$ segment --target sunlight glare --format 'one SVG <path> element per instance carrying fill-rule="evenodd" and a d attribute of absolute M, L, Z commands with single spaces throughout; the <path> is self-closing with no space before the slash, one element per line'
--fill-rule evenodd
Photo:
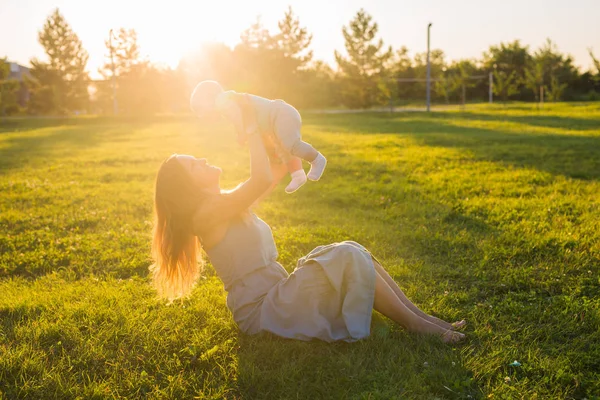
<path fill-rule="evenodd" d="M 165 13 L 164 9 L 155 8 L 145 10 L 153 14 L 141 20 L 133 28 L 137 30 L 141 53 L 158 63 L 176 67 L 182 56 L 198 50 L 203 42 L 221 42 L 233 47 L 238 42 L 241 32 L 249 26 L 258 16 L 250 11 L 251 5 L 241 2 L 234 6 L 225 2 L 177 2 L 170 2 L 169 12 Z M 241 12 L 231 13 L 233 6 Z"/>

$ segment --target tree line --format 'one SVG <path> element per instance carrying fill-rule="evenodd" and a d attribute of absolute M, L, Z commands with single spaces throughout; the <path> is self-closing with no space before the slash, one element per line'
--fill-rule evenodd
<path fill-rule="evenodd" d="M 30 72 L 21 83 L 9 78 L 8 63 L 0 58 L 0 112 L 4 114 L 27 113 L 37 115 L 67 115 L 75 113 L 138 115 L 188 111 L 188 96 L 194 85 L 204 79 L 217 79 L 224 87 L 272 98 L 282 98 L 300 108 L 321 108 L 343 106 L 351 108 L 365 108 L 392 103 L 422 101 L 424 97 L 427 57 L 425 52 L 410 55 L 406 47 L 395 50 L 378 37 L 378 25 L 363 8 L 342 29 L 346 53 L 335 51 L 336 70 L 314 58 L 310 48 L 312 36 L 289 7 L 280 21 L 276 32 L 270 32 L 262 26 L 259 19 L 241 34 L 239 43 L 232 48 L 221 43 L 206 43 L 196 52 L 181 59 L 177 68 L 161 68 L 141 56 L 135 30 L 121 28 L 106 39 L 106 63 L 98 70 L 103 79 L 91 80 L 87 68 L 88 54 L 78 37 L 58 9 L 49 15 L 37 37 L 46 54 L 45 60 L 32 59 Z M 591 101 L 600 99 L 600 63 L 590 49 L 589 54 L 595 66 L 591 70 L 582 72 L 575 66 L 571 57 L 561 52 L 549 38 L 544 45 L 533 51 L 518 40 L 491 46 L 479 59 L 448 60 L 441 49 L 431 50 L 432 101 L 440 103 L 463 102 L 467 99 L 486 100 L 489 88 L 488 76 L 492 73 L 494 95 L 502 101 L 540 101 L 542 94 L 547 101 Z M 25 103 L 18 100 L 25 89 L 29 95 Z"/>

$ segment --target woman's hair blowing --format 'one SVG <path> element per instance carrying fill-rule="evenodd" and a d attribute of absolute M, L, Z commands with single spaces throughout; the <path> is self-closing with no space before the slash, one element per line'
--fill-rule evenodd
<path fill-rule="evenodd" d="M 175 155 L 171 155 L 160 167 L 156 178 L 155 193 L 155 216 L 152 249 L 154 263 L 150 268 L 154 285 L 160 297 L 166 298 L 170 301 L 189 295 L 195 284 L 202 269 L 201 245 L 193 231 L 193 216 L 196 209 L 204 197 L 201 188 L 197 187 L 187 172 L 177 160 Z"/>

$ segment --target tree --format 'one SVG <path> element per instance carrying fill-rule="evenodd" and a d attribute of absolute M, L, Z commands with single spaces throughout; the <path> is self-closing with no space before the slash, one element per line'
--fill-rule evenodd
<path fill-rule="evenodd" d="M 274 55 L 278 62 L 274 65 L 278 68 L 280 80 L 278 90 L 280 96 L 297 105 L 302 106 L 307 106 L 307 98 L 311 95 L 306 84 L 306 80 L 310 77 L 313 81 L 325 77 L 317 69 L 316 74 L 310 74 L 308 71 L 314 53 L 309 48 L 312 41 L 312 36 L 305 27 L 301 27 L 299 19 L 295 16 L 291 7 L 289 7 L 284 16 L 278 23 L 279 32 L 274 35 L 274 40 L 276 44 L 277 53 Z"/>
<path fill-rule="evenodd" d="M 218 81 L 226 88 L 232 87 L 238 90 L 249 90 L 242 85 L 246 80 L 247 68 L 236 56 L 231 48 L 221 43 L 205 43 L 197 50 L 183 58 L 180 62 L 177 68 L 181 76 L 185 77 L 186 83 L 186 90 L 190 93 L 198 82 L 209 79 Z"/>
<path fill-rule="evenodd" d="M 424 99 L 426 86 L 425 80 L 427 69 L 427 52 L 417 53 L 412 59 L 407 48 L 404 46 L 395 52 L 390 62 L 389 75 L 391 75 L 390 85 L 395 97 L 407 100 Z M 434 92 L 439 98 L 449 102 L 448 95 L 449 82 L 445 73 L 447 69 L 444 52 L 439 49 L 433 49 L 430 54 L 431 76 L 433 80 L 433 86 Z M 419 79 L 419 81 L 410 81 L 413 79 Z"/>
<path fill-rule="evenodd" d="M 352 107 L 366 108 L 383 102 L 386 98 L 386 86 L 384 81 L 388 64 L 393 55 L 391 47 L 384 49 L 383 39 L 375 40 L 378 30 L 378 24 L 373 22 L 371 16 L 361 9 L 350 23 L 342 29 L 345 41 L 345 47 L 348 54 L 347 58 L 336 51 L 334 56 L 342 74 L 342 99 L 345 105 Z"/>
<path fill-rule="evenodd" d="M 596 74 L 594 77 L 596 81 L 600 81 L 600 62 L 594 55 L 591 48 L 589 49 L 588 50 L 589 54 L 592 59 L 594 65 L 596 69 Z"/>
<path fill-rule="evenodd" d="M 540 94 L 540 88 L 543 87 L 544 80 L 543 69 L 543 64 L 532 61 L 529 65 L 525 72 L 525 77 L 523 82 L 525 86 L 533 92 L 536 102 L 540 102 L 539 92 Z"/>
<path fill-rule="evenodd" d="M 415 71 L 413 67 L 413 62 L 409 54 L 409 49 L 403 45 L 400 49 L 393 53 L 389 63 L 390 63 L 390 72 L 389 70 L 390 79 L 388 82 L 392 98 L 405 100 L 415 98 L 417 90 L 415 88 L 413 84 L 403 81 L 403 80 L 415 78 Z"/>
<path fill-rule="evenodd" d="M 249 48 L 260 49 L 271 49 L 276 46 L 276 42 L 267 29 L 263 25 L 261 21 L 260 17 L 257 17 L 255 22 L 240 35 L 241 45 Z"/>
<path fill-rule="evenodd" d="M 600 99 L 600 61 L 594 56 L 591 47 L 588 51 L 591 58 L 596 71 L 595 72 L 591 69 L 587 72 L 581 75 L 578 83 L 579 83 L 577 90 L 586 94 L 586 100 L 596 100 Z"/>
<path fill-rule="evenodd" d="M 451 92 L 456 92 L 460 93 L 462 107 L 464 107 L 466 103 L 467 89 L 477 86 L 476 83 L 471 80 L 470 78 L 477 69 L 474 63 L 469 60 L 461 60 L 452 64 L 449 69 L 450 79 L 451 85 L 450 83 Z"/>
<path fill-rule="evenodd" d="M 431 77 L 437 77 L 441 76 L 445 68 L 446 68 L 445 55 L 443 51 L 439 49 L 432 49 L 430 54 Z M 427 55 L 426 51 L 421 53 L 417 53 L 414 58 L 414 67 L 417 77 L 421 78 L 425 78 L 427 69 Z"/>
<path fill-rule="evenodd" d="M 525 78 L 525 71 L 532 60 L 532 56 L 529 52 L 529 47 L 521 45 L 520 40 L 516 40 L 508 43 L 501 43 L 498 45 L 492 45 L 483 55 L 482 66 L 485 71 L 494 71 L 502 75 L 500 76 L 510 77 L 514 71 L 515 77 L 514 83 L 517 87 L 517 91 L 509 96 L 520 94 L 521 99 L 526 95 L 525 88 L 522 83 Z"/>
<path fill-rule="evenodd" d="M 445 101 L 449 103 L 449 90 L 451 86 L 445 72 L 447 69 L 444 52 L 440 49 L 433 49 L 430 53 L 430 57 L 431 78 L 435 80 L 442 80 L 440 81 L 434 81 L 433 84 L 434 94 L 438 94 L 444 97 Z M 423 79 L 426 79 L 427 75 L 427 52 L 423 52 L 415 54 L 413 67 L 415 77 Z M 426 81 L 423 81 L 412 84 L 416 91 L 416 97 L 421 99 L 425 96 L 426 86 Z"/>
<path fill-rule="evenodd" d="M 560 83 L 557 77 L 553 75 L 551 77 L 550 86 L 545 89 L 548 94 L 548 100 L 556 102 L 561 100 L 564 92 L 568 85 L 565 83 Z"/>
<path fill-rule="evenodd" d="M 18 111 L 19 107 L 17 99 L 17 95 L 20 85 L 19 81 L 10 78 L 10 65 L 5 58 L 0 59 L 0 116 L 10 115 Z"/>
<path fill-rule="evenodd" d="M 247 91 L 271 98 L 283 98 L 297 105 L 306 105 L 307 88 L 304 83 L 312 58 L 312 52 L 309 48 L 313 37 L 302 25 L 290 6 L 278 24 L 278 31 L 273 34 L 264 28 L 259 18 L 247 29 L 241 34 L 241 43 L 235 47 L 233 52 L 234 64 L 237 68 L 234 81 L 236 90 Z"/>
<path fill-rule="evenodd" d="M 241 43 L 236 46 L 233 52 L 234 63 L 238 69 L 237 90 L 246 91 L 271 98 L 281 97 L 281 91 L 285 89 L 289 81 L 293 63 L 284 57 L 283 51 L 279 49 L 277 39 L 264 27 L 258 17 L 256 22 L 243 32 L 241 36 Z"/>
<path fill-rule="evenodd" d="M 38 34 L 38 41 L 43 46 L 49 62 L 43 62 L 36 59 L 31 60 L 32 67 L 31 71 L 32 111 L 48 113 L 65 113 L 84 110 L 88 107 L 89 98 L 87 89 L 89 78 L 85 69 L 88 59 L 88 55 L 78 37 L 73 31 L 57 8 L 53 13 L 48 17 L 42 29 Z"/>
<path fill-rule="evenodd" d="M 391 96 L 395 99 L 405 100 L 414 98 L 416 91 L 413 85 L 404 81 L 415 77 L 415 73 L 412 60 L 407 47 L 402 46 L 399 50 L 395 51 L 389 61 L 390 66 L 388 75 L 389 75 L 388 85 Z"/>
<path fill-rule="evenodd" d="M 434 82 L 434 92 L 440 96 L 444 98 L 446 104 L 449 104 L 450 88 L 452 83 L 444 73 Z"/>
<path fill-rule="evenodd" d="M 494 70 L 493 74 L 494 80 L 493 89 L 493 93 L 501 98 L 505 104 L 509 97 L 517 93 L 518 93 L 518 87 L 517 72 L 513 70 L 509 75 L 503 71 Z"/>
<path fill-rule="evenodd" d="M 546 43 L 533 54 L 533 61 L 541 67 L 541 86 L 546 86 L 551 83 L 552 76 L 556 78 L 559 82 L 566 83 L 567 87 L 572 85 L 577 78 L 578 74 L 577 70 L 573 64 L 572 57 L 563 55 L 558 49 L 555 43 L 554 43 L 549 39 L 547 39 Z M 565 94 L 565 97 L 572 97 L 568 90 L 564 90 Z"/>
<path fill-rule="evenodd" d="M 311 66 L 304 70 L 299 71 L 299 76 L 301 85 L 298 93 L 303 97 L 296 103 L 301 107 L 312 107 L 323 108 L 337 104 L 338 99 L 337 95 L 338 92 L 336 84 L 334 71 L 325 63 L 321 61 L 316 61 Z"/>
<path fill-rule="evenodd" d="M 312 35 L 308 33 L 307 29 L 300 26 L 299 19 L 294 16 L 291 5 L 286 12 L 283 19 L 278 22 L 279 33 L 275 35 L 274 39 L 279 49 L 284 57 L 293 61 L 295 70 L 305 68 L 312 59 L 313 55 L 312 50 L 308 50 L 312 40 Z"/>
<path fill-rule="evenodd" d="M 120 28 L 114 40 L 106 40 L 105 44 L 109 53 L 108 58 L 112 50 L 114 61 L 118 110 L 120 114 L 131 115 L 141 114 L 146 115 L 153 114 L 161 110 L 163 79 L 161 72 L 148 61 L 141 58 L 137 41 L 137 34 L 135 30 L 131 29 Z M 102 85 L 99 89 L 99 96 L 106 109 L 107 103 L 106 99 L 112 98 L 112 85 Z M 105 64 L 99 71 L 108 82 L 112 78 L 112 63 L 109 57 Z"/>
<path fill-rule="evenodd" d="M 31 90 L 31 96 L 28 105 L 28 112 L 32 114 L 64 114 L 68 112 L 65 102 L 66 85 L 58 70 L 54 70 L 47 64 L 32 60 L 32 67 L 30 71 L 30 77 L 25 78 L 26 82 L 26 86 Z"/>
<path fill-rule="evenodd" d="M 125 75 L 130 74 L 136 64 L 140 62 L 139 48 L 137 42 L 137 34 L 135 30 L 131 29 L 120 28 L 114 37 L 114 41 L 110 38 L 105 40 L 105 46 L 108 50 L 107 59 L 105 63 L 98 71 L 106 81 L 97 85 L 98 92 L 97 101 L 104 112 L 108 112 L 109 109 L 113 109 L 113 104 L 115 93 L 113 93 L 113 79 L 116 90 L 117 83 L 117 79 L 121 85 Z M 131 95 L 133 93 L 123 93 L 122 86 L 117 92 L 117 113 L 120 103 L 124 100 L 123 96 Z M 125 106 L 125 112 L 127 108 L 127 104 L 121 104 Z M 112 30 L 108 35 L 113 35 Z"/>
<path fill-rule="evenodd" d="M 134 65 L 138 64 L 141 60 L 137 40 L 137 32 L 133 29 L 120 28 L 115 36 L 114 41 L 109 39 L 105 40 L 105 46 L 109 52 L 107 57 L 110 57 L 111 49 L 114 60 L 115 75 L 118 76 L 125 74 L 131 71 Z M 112 63 L 109 58 L 108 61 L 99 69 L 99 73 L 106 79 L 111 78 L 113 73 L 112 68 Z"/>

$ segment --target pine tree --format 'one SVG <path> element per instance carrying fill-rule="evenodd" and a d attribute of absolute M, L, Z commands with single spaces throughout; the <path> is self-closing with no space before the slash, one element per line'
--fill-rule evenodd
<path fill-rule="evenodd" d="M 88 55 L 78 37 L 73 31 L 57 8 L 53 13 L 48 17 L 42 29 L 38 34 L 38 41 L 43 46 L 49 62 L 43 62 L 36 59 L 31 60 L 32 67 L 31 72 L 33 79 L 31 80 L 32 98 L 31 107 L 34 112 L 53 113 L 65 113 L 87 109 L 89 97 L 87 89 L 89 78 L 85 69 L 88 59 Z"/>
<path fill-rule="evenodd" d="M 290 5 L 283 19 L 278 22 L 279 32 L 275 37 L 275 40 L 279 49 L 284 57 L 293 60 L 294 64 L 294 69 L 304 68 L 312 60 L 313 52 L 308 49 L 312 40 L 312 35 L 308 33 L 307 29 L 300 26 L 300 21 L 295 16 Z"/>
<path fill-rule="evenodd" d="M 393 55 L 391 47 L 384 49 L 383 39 L 375 40 L 378 30 L 378 26 L 364 9 L 360 9 L 348 26 L 344 26 L 342 31 L 345 39 L 345 47 L 348 54 L 347 58 L 336 51 L 335 55 L 336 61 L 342 73 L 342 100 L 346 106 L 364 108 L 383 103 L 386 99 L 387 86 L 384 81 L 387 67 Z"/>
<path fill-rule="evenodd" d="M 275 70 L 272 75 L 272 78 L 276 78 L 276 89 L 277 96 L 283 98 L 299 107 L 303 107 L 307 105 L 307 100 L 312 95 L 306 81 L 318 79 L 319 74 L 313 74 L 308 70 L 314 53 L 309 48 L 312 40 L 312 36 L 305 27 L 301 27 L 299 18 L 295 16 L 290 6 L 284 15 L 283 19 L 278 22 L 279 31 L 273 37 L 276 47 L 276 51 L 274 55 L 275 60 L 272 66 Z"/>
<path fill-rule="evenodd" d="M 309 49 L 312 39 L 306 28 L 302 26 L 290 6 L 278 24 L 279 31 L 273 34 L 264 27 L 259 19 L 241 34 L 241 43 L 235 48 L 233 55 L 237 69 L 236 90 L 247 91 L 267 97 L 274 98 L 282 98 L 296 105 L 303 105 L 303 84 L 309 64 L 312 59 L 312 53 Z"/>

